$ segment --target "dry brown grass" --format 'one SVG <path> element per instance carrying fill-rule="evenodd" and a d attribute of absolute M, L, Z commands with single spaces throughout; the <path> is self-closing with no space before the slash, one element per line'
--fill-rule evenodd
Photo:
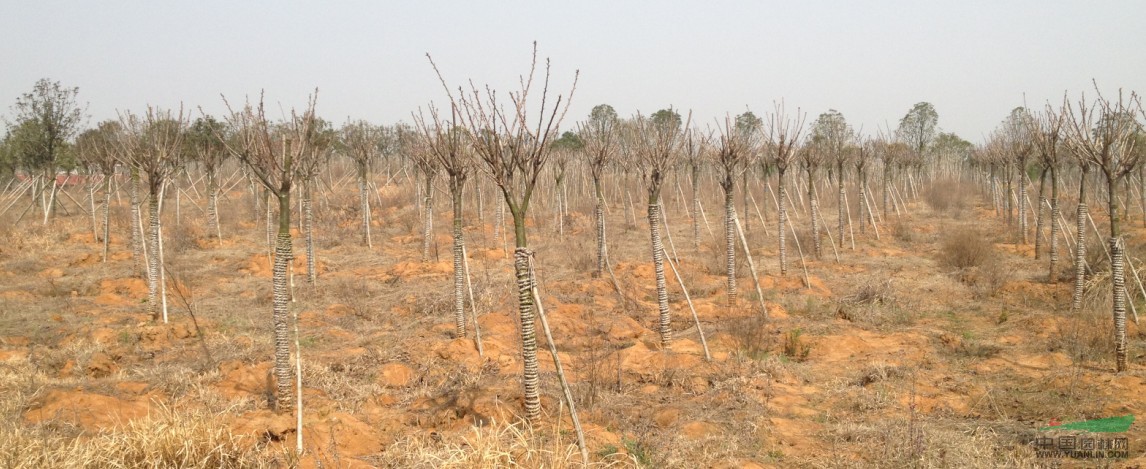
<path fill-rule="evenodd" d="M 567 468 L 582 467 L 579 451 L 574 440 L 567 435 L 551 435 L 534 429 L 524 422 L 506 424 L 495 422 L 484 427 L 472 427 L 468 433 L 456 437 L 444 438 L 439 433 L 422 433 L 399 440 L 373 462 L 384 467 L 433 468 Z M 620 467 L 633 465 L 636 459 L 619 451 L 608 454 L 598 454 L 601 460 L 593 463 L 589 467 Z"/>
<path fill-rule="evenodd" d="M 7 468 L 104 468 L 137 467 L 168 468 L 268 468 L 290 466 L 295 457 L 289 453 L 267 448 L 257 443 L 254 438 L 232 434 L 228 428 L 218 425 L 219 415 L 208 415 L 201 412 L 175 411 L 163 407 L 156 415 L 132 421 L 124 428 L 104 431 L 78 438 L 69 438 L 47 428 L 29 428 L 10 423 L 0 424 L 0 464 Z"/>

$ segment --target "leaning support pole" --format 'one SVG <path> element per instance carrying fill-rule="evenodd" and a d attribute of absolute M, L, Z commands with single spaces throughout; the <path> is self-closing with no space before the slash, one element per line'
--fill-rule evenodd
<path fill-rule="evenodd" d="M 674 259 L 679 263 L 679 257 L 675 248 L 671 235 L 671 231 L 668 224 L 667 219 L 666 210 L 660 210 L 661 220 L 665 227 L 665 233 Z M 663 200 L 658 204 L 664 207 Z"/>
<path fill-rule="evenodd" d="M 787 220 L 787 221 L 798 251 L 800 258 L 801 262 L 801 266 L 804 274 L 805 286 L 806 288 L 810 288 L 810 280 L 806 266 L 805 257 L 799 242 L 798 236 L 790 219 Z"/>
<path fill-rule="evenodd" d="M 764 229 L 766 237 L 771 235 L 768 229 L 768 224 L 763 216 L 761 211 L 755 200 L 753 195 L 749 192 L 749 198 L 753 205 L 756 214 L 760 222 Z"/>
<path fill-rule="evenodd" d="M 849 233 L 850 242 L 851 250 L 855 252 L 855 243 L 854 230 L 852 222 L 852 218 L 850 212 L 850 205 L 845 192 L 844 197 L 845 208 L 847 215 L 847 221 Z"/>
<path fill-rule="evenodd" d="M 747 260 L 754 284 L 762 310 L 763 317 L 767 319 L 769 315 L 764 301 L 764 297 L 756 270 L 754 262 L 752 258 L 746 238 L 737 218 L 733 212 L 733 221 L 735 225 L 739 239 L 744 250 L 745 258 Z"/>
<path fill-rule="evenodd" d="M 294 308 L 293 314 L 295 334 L 295 341 L 296 381 L 296 454 L 300 455 L 304 453 L 303 436 L 303 398 L 302 375 L 302 366 L 298 312 L 298 308 Z"/>
<path fill-rule="evenodd" d="M 670 267 L 679 283 L 696 325 L 697 329 L 705 356 L 706 361 L 711 361 L 712 359 L 702 327 L 686 286 L 683 281 L 675 264 L 669 256 L 667 252 L 664 253 L 669 262 Z"/>
<path fill-rule="evenodd" d="M 475 344 L 480 357 L 484 357 L 484 352 L 480 329 L 478 322 L 478 316 L 477 305 L 474 296 L 474 292 L 469 271 L 468 256 L 464 243 L 462 247 L 463 265 L 469 297 L 475 334 Z"/>
<path fill-rule="evenodd" d="M 580 421 L 578 417 L 571 389 L 566 379 L 556 346 L 552 336 L 536 284 L 534 281 L 531 291 L 536 308 L 537 316 L 541 323 L 551 353 L 566 402 L 570 409 L 571 419 L 574 425 L 582 458 L 583 465 L 587 466 L 589 462 L 589 455 Z M 529 277 L 535 277 L 535 271 L 532 256 L 529 258 Z"/>
<path fill-rule="evenodd" d="M 816 210 L 817 216 L 818 215 L 824 230 L 827 235 L 832 246 L 835 257 L 836 263 L 840 263 L 839 253 L 830 230 L 826 221 L 819 210 Z M 843 236 L 842 232 L 840 236 Z"/>

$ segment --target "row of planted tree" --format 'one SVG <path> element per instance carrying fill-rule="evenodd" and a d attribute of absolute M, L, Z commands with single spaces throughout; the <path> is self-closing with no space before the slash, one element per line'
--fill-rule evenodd
<path fill-rule="evenodd" d="M 222 239 L 218 203 L 229 194 L 249 192 L 252 212 L 264 220 L 272 263 L 275 407 L 290 410 L 293 381 L 290 330 L 292 213 L 297 213 L 306 251 L 308 283 L 316 283 L 313 202 L 332 203 L 313 194 L 334 191 L 352 179 L 359 188 L 358 216 L 363 246 L 372 249 L 372 199 L 381 204 L 380 187 L 409 182 L 423 223 L 422 260 L 430 259 L 437 180 L 445 179 L 453 216 L 453 307 L 456 336 L 481 338 L 467 327 L 466 213 L 476 216 L 483 229 L 489 188 L 494 187 L 503 202 L 494 203 L 494 244 L 511 233 L 522 351 L 525 417 L 533 421 L 540 415 L 536 322 L 549 334 L 536 283 L 526 221 L 553 218 L 548 236 L 564 236 L 571 194 L 592 208 L 596 241 L 594 277 L 613 276 L 606 234 L 606 212 L 619 207 L 635 223 L 634 181 L 645 190 L 650 254 L 655 273 L 657 324 L 663 349 L 670 350 L 673 334 L 665 266 L 676 272 L 680 258 L 670 236 L 668 207 L 674 199 L 691 224 L 692 246 L 699 253 L 704 226 L 725 259 L 728 307 L 737 306 L 737 251 L 747 260 L 761 314 L 768 315 L 755 264 L 747 232 L 757 228 L 775 243 L 779 275 L 789 274 L 789 239 L 796 242 L 801 262 L 805 256 L 792 217 L 807 225 L 808 257 L 823 257 L 825 234 L 838 262 L 840 250 L 855 249 L 856 235 L 879 237 L 883 221 L 908 210 L 907 204 L 938 179 L 979 180 L 998 214 L 1010 226 L 1017 206 L 1016 243 L 1028 243 L 1028 209 L 1036 207 L 1035 258 L 1041 258 L 1044 238 L 1049 242 L 1049 281 L 1058 282 L 1058 236 L 1074 246 L 1075 286 L 1072 310 L 1078 310 L 1086 276 L 1085 239 L 1088 192 L 1098 190 L 1092 175 L 1101 174 L 1108 209 L 1117 371 L 1127 369 L 1125 251 L 1119 224 L 1135 189 L 1146 220 L 1140 116 L 1146 117 L 1137 96 L 1078 98 L 1037 112 L 1018 107 L 983 144 L 977 146 L 937 129 L 938 115 L 929 103 L 916 104 L 897 126 L 866 137 L 833 109 L 806 123 L 806 114 L 777 103 L 762 118 L 749 111 L 703 126 L 672 108 L 622 119 L 610 105 L 598 105 L 583 121 L 564 126 L 576 79 L 564 95 L 551 91 L 548 62 L 534 62 L 516 90 L 504 94 L 474 86 L 452 88 L 439 73 L 447 100 L 412 113 L 412 125 L 377 126 L 354 120 L 337 129 L 316 115 L 316 92 L 301 110 L 277 120 L 268 118 L 263 100 L 228 106 L 221 120 L 195 111 L 149 109 L 142 114 L 126 112 L 72 138 L 81 120 L 74 109 L 75 91 L 44 81 L 16 104 L 21 115 L 4 140 L 2 160 L 17 177 L 9 182 L 3 211 L 22 210 L 17 219 L 40 212 L 46 224 L 58 207 L 86 212 L 107 261 L 110 235 L 109 210 L 124 185 L 132 212 L 129 233 L 137 272 L 148 280 L 148 312 L 166 321 L 161 214 L 165 204 L 174 204 L 177 215 L 183 199 L 206 198 L 207 236 Z M 713 233 L 702 201 L 713 186 L 721 188 L 724 216 L 722 238 Z M 1059 210 L 1059 188 L 1077 184 L 1077 230 L 1069 234 Z M 57 178 L 58 168 L 70 166 L 86 176 L 87 199 L 80 201 L 68 193 L 71 177 Z M 822 211 L 821 199 L 836 205 L 835 237 Z M 1039 176 L 1037 205 L 1028 200 L 1033 173 Z M 869 186 L 869 173 L 879 177 L 878 194 Z M 1137 170 L 1139 184 L 1119 184 Z M 835 189 L 835 201 L 819 196 Z M 742 224 L 735 204 L 741 195 Z"/>

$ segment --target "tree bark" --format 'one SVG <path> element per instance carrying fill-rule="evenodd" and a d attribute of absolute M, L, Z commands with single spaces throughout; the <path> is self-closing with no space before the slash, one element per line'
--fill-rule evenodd
<path fill-rule="evenodd" d="M 1038 202 L 1038 208 L 1036 214 L 1036 230 L 1034 244 L 1034 258 L 1037 260 L 1041 259 L 1042 241 L 1042 236 L 1044 225 L 1044 212 L 1043 207 L 1048 201 L 1045 192 L 1045 188 L 1048 169 L 1044 167 L 1041 172 L 1039 190 L 1037 198 Z M 1053 220 L 1051 232 L 1053 235 Z"/>
<path fill-rule="evenodd" d="M 823 253 L 822 246 L 819 207 L 818 201 L 814 189 L 814 168 L 810 166 L 807 171 L 808 179 L 807 195 L 809 199 L 809 203 L 811 208 L 811 215 L 813 246 L 813 254 L 816 259 L 820 259 Z"/>
<path fill-rule="evenodd" d="M 105 175 L 106 179 L 104 193 L 105 198 L 103 208 L 103 238 L 102 261 L 106 264 L 109 255 L 110 233 L 110 228 L 109 224 L 110 218 L 110 207 L 112 192 L 112 179 L 115 174 Z"/>
<path fill-rule="evenodd" d="M 148 289 L 148 313 L 156 320 L 159 316 L 159 199 L 159 188 L 157 182 L 149 182 L 149 218 L 148 249 L 150 253 L 147 259 Z"/>
<path fill-rule="evenodd" d="M 787 200 L 785 184 L 785 169 L 778 169 L 778 238 L 780 266 L 780 272 L 782 276 L 787 274 L 786 234 L 784 229 L 788 219 L 787 206 Z"/>
<path fill-rule="evenodd" d="M 540 417 L 539 374 L 535 325 L 535 316 L 532 290 L 534 281 L 529 268 L 529 259 L 534 253 L 524 245 L 524 213 L 514 213 L 515 229 L 518 233 L 514 257 L 515 272 L 517 281 L 519 313 L 521 324 L 524 405 L 527 420 L 534 422 Z"/>
<path fill-rule="evenodd" d="M 464 225 L 462 199 L 464 180 L 455 175 L 451 175 L 450 182 L 453 210 L 453 258 L 454 280 L 454 308 L 456 329 L 455 334 L 456 338 L 466 337 L 466 325 L 464 303 L 465 286 L 464 247 Z"/>
<path fill-rule="evenodd" d="M 660 207 L 657 203 L 658 196 L 650 193 L 648 208 L 648 220 L 650 227 L 650 231 L 659 313 L 659 330 L 662 348 L 668 350 L 672 341 L 671 317 L 668 305 L 667 290 L 664 269 L 664 252 L 660 232 Z"/>
<path fill-rule="evenodd" d="M 694 249 L 699 251 L 700 237 L 700 207 L 699 184 L 700 172 L 698 164 L 691 164 L 691 171 L 692 201 L 692 217 L 693 239 Z"/>
<path fill-rule="evenodd" d="M 214 236 L 218 239 L 221 239 L 221 229 L 219 221 L 217 203 L 219 190 L 218 186 L 216 169 L 212 168 L 208 168 L 206 175 L 208 203 L 207 209 L 208 223 L 208 237 Z"/>
<path fill-rule="evenodd" d="M 1085 281 L 1085 263 L 1086 247 L 1085 236 L 1086 221 L 1088 214 L 1088 210 L 1085 197 L 1086 179 L 1088 171 L 1084 166 L 1079 185 L 1079 193 L 1077 211 L 1076 241 L 1074 266 L 1075 270 L 1075 283 L 1072 298 L 1072 311 L 1078 311 L 1081 309 L 1082 297 Z"/>
<path fill-rule="evenodd" d="M 306 262 L 307 274 L 307 281 L 309 285 L 314 286 L 317 278 L 314 244 L 314 229 L 312 203 L 312 181 L 306 181 L 303 186 L 302 203 L 303 229 L 305 233 Z"/>
<path fill-rule="evenodd" d="M 368 189 L 367 172 L 365 168 L 360 166 L 358 176 L 359 182 L 360 206 L 362 214 L 362 220 L 363 242 L 368 248 L 372 248 L 371 229 L 371 212 Z"/>
<path fill-rule="evenodd" d="M 735 226 L 735 212 L 733 198 L 734 189 L 732 175 L 728 173 L 721 182 L 725 195 L 725 236 L 726 248 L 725 252 L 727 285 L 728 295 L 728 305 L 730 308 L 735 305 L 737 296 L 735 243 L 736 239 Z"/>
<path fill-rule="evenodd" d="M 1118 212 L 1117 190 L 1120 177 L 1107 172 L 1108 190 L 1108 207 L 1110 218 L 1110 236 L 1109 241 L 1111 256 L 1112 295 L 1116 366 L 1117 373 L 1127 370 L 1126 308 L 1125 272 L 1123 244 L 1120 231 L 1120 216 Z"/>
<path fill-rule="evenodd" d="M 278 226 L 272 271 L 273 299 L 273 313 L 272 317 L 274 341 L 274 373 L 276 385 L 276 393 L 271 402 L 273 408 L 280 412 L 286 412 L 292 409 L 292 380 L 290 358 L 289 318 L 288 311 L 290 298 L 287 277 L 289 266 L 293 256 L 290 229 L 290 193 L 286 192 L 278 195 L 279 209 Z"/>
<path fill-rule="evenodd" d="M 133 270 L 137 276 L 145 273 L 144 262 L 144 257 L 141 216 L 141 211 L 138 186 L 140 177 L 137 169 L 132 168 L 129 186 L 129 195 L 131 207 L 131 226 L 129 231 L 131 235 L 131 242 L 133 257 Z"/>
<path fill-rule="evenodd" d="M 1017 170 L 1018 176 L 1019 193 L 1018 197 L 1019 211 L 1019 218 L 1020 238 L 1021 244 L 1025 246 L 1028 242 L 1027 202 L 1026 204 L 1027 194 L 1027 178 L 1025 165 L 1025 161 L 1020 161 L 1020 166 Z"/>
<path fill-rule="evenodd" d="M 594 179 L 595 197 L 596 202 L 595 209 L 597 248 L 597 257 L 596 270 L 593 277 L 599 277 L 603 276 L 607 255 L 604 206 L 605 202 L 604 198 L 603 185 L 600 175 L 595 174 L 593 178 Z"/>
<path fill-rule="evenodd" d="M 429 259 L 433 233 L 432 234 L 433 222 L 433 197 L 432 176 L 427 172 L 424 182 L 424 193 L 423 204 L 424 208 L 423 229 L 422 262 L 428 262 Z"/>
<path fill-rule="evenodd" d="M 1060 216 L 1058 190 L 1057 170 L 1053 165 L 1050 169 L 1051 189 L 1051 200 L 1050 221 L 1051 227 L 1050 231 L 1049 264 L 1048 283 L 1057 283 L 1058 279 L 1058 272 L 1057 268 L 1058 262 L 1058 230 L 1053 229 L 1058 221 Z"/>

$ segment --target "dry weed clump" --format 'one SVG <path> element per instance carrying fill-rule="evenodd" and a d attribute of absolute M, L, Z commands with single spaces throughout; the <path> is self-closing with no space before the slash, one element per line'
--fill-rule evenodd
<path fill-rule="evenodd" d="M 942 260 L 949 267 L 960 270 L 964 270 L 979 267 L 989 261 L 994 256 L 994 250 L 991 243 L 979 232 L 973 229 L 964 228 L 955 231 L 947 235 L 942 242 Z"/>
<path fill-rule="evenodd" d="M 961 228 L 944 236 L 941 243 L 940 258 L 942 264 L 954 270 L 960 281 L 973 288 L 976 296 L 981 298 L 993 296 L 1007 280 L 1007 273 L 991 240 L 981 232 L 972 228 Z"/>
<path fill-rule="evenodd" d="M 940 213 L 951 211 L 958 213 L 967 207 L 968 203 L 967 200 L 968 188 L 956 180 L 947 179 L 933 182 L 924 195 L 925 200 L 932 210 Z"/>
<path fill-rule="evenodd" d="M 1026 443 L 1030 436 L 1023 434 L 1021 429 L 975 423 L 971 424 L 939 418 L 917 418 L 898 419 L 890 418 L 870 422 L 847 419 L 835 422 L 826 431 L 825 438 L 834 442 L 838 451 L 856 451 L 865 463 L 858 464 L 846 458 L 830 457 L 821 461 L 824 467 L 834 468 L 851 467 L 967 467 L 1020 468 L 1035 467 L 1033 448 Z"/>
<path fill-rule="evenodd" d="M 415 435 L 399 440 L 384 451 L 379 459 L 373 462 L 382 467 L 429 468 L 569 468 L 582 467 L 579 451 L 574 440 L 563 436 L 558 432 L 556 436 L 532 428 L 529 424 L 522 422 L 508 424 L 493 422 L 489 425 L 473 427 L 468 435 L 448 439 L 435 432 Z M 597 454 L 602 459 L 590 465 L 594 467 L 632 467 L 636 461 L 627 454 L 615 452 L 611 454 Z"/>
<path fill-rule="evenodd" d="M 753 314 L 746 316 L 729 320 L 725 331 L 735 338 L 740 348 L 739 352 L 751 359 L 758 360 L 765 358 L 777 341 L 771 332 L 767 319 L 763 315 Z"/>
<path fill-rule="evenodd" d="M 165 408 L 156 415 L 131 422 L 124 428 L 104 431 L 80 438 L 70 438 L 49 430 L 22 427 L 18 424 L 7 423 L 0 426 L 0 464 L 9 468 L 99 468 L 144 467 L 212 468 L 229 467 L 260 468 L 280 467 L 291 462 L 292 456 L 286 453 L 278 454 L 260 445 L 251 437 L 232 434 L 227 427 L 218 425 L 217 417 L 197 412 L 176 411 Z"/>

